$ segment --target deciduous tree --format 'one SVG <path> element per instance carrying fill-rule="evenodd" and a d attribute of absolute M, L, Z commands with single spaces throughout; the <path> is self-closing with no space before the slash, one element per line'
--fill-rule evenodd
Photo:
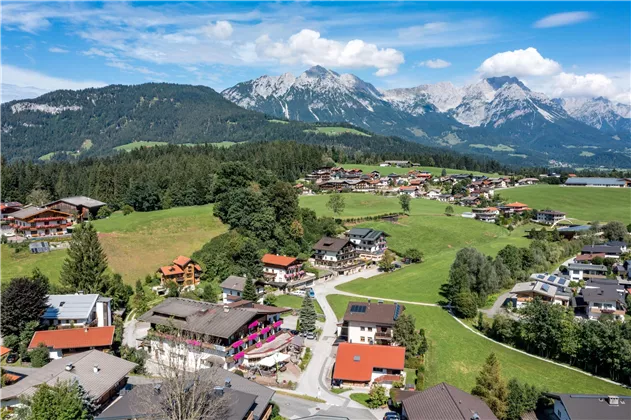
<path fill-rule="evenodd" d="M 383 256 L 379 262 L 378 264 L 381 269 L 386 272 L 392 271 L 394 268 L 394 263 L 396 259 L 396 255 L 391 251 L 390 250 L 386 250 Z"/>
<path fill-rule="evenodd" d="M 418 355 L 419 346 L 421 341 L 421 336 L 416 332 L 415 321 L 415 316 L 403 312 L 397 319 L 393 328 L 393 339 L 398 345 L 406 348 L 406 356 L 410 357 Z"/>
<path fill-rule="evenodd" d="M 37 368 L 42 367 L 47 364 L 50 360 L 48 347 L 43 343 L 38 343 L 36 349 L 30 350 L 29 354 L 31 362 L 32 367 Z"/>
<path fill-rule="evenodd" d="M 399 201 L 402 211 L 406 214 L 410 212 L 410 207 L 411 197 L 407 194 L 403 194 L 399 195 Z"/>
<path fill-rule="evenodd" d="M 410 260 L 410 261 L 414 263 L 418 262 L 422 262 L 424 256 L 423 252 L 415 248 L 409 248 L 403 253 L 403 257 Z"/>
<path fill-rule="evenodd" d="M 629 235 L 626 226 L 622 222 L 618 221 L 610 221 L 602 227 L 603 234 L 605 238 L 611 241 L 622 241 L 626 240 Z"/>
<path fill-rule="evenodd" d="M 330 195 L 329 199 L 326 204 L 327 208 L 330 210 L 338 217 L 342 214 L 345 208 L 345 200 L 343 195 L 337 193 L 333 193 L 335 194 Z"/>
<path fill-rule="evenodd" d="M 25 324 L 30 321 L 38 321 L 47 306 L 47 296 L 49 292 L 49 284 L 48 280 L 40 271 L 36 270 L 31 277 L 14 278 L 4 287 L 0 296 L 1 306 L 0 314 L 2 335 L 19 335 Z"/>

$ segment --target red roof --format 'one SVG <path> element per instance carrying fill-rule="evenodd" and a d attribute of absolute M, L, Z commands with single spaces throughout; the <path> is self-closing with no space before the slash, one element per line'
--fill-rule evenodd
<path fill-rule="evenodd" d="M 525 204 L 518 202 L 513 202 L 515 203 L 510 203 L 505 206 L 507 207 L 527 207 L 527 204 Z"/>
<path fill-rule="evenodd" d="M 179 266 L 175 265 L 171 265 L 169 266 L 165 266 L 161 267 L 158 271 L 159 271 L 166 275 L 175 275 L 182 274 L 184 273 L 182 269 Z"/>
<path fill-rule="evenodd" d="M 9 353 L 12 350 L 8 348 L 3 346 L 0 346 L 0 357 L 2 357 Z"/>
<path fill-rule="evenodd" d="M 605 253 L 596 253 L 594 254 L 588 254 L 580 255 L 576 257 L 575 258 L 576 261 L 591 261 L 593 258 L 598 257 L 605 258 Z"/>
<path fill-rule="evenodd" d="M 44 343 L 48 347 L 55 349 L 71 349 L 110 346 L 113 341 L 115 326 L 108 326 L 106 327 L 74 328 L 57 330 L 39 331 L 35 332 L 28 349 L 36 348 L 40 343 Z"/>
<path fill-rule="evenodd" d="M 190 258 L 183 256 L 178 256 L 174 261 L 173 259 L 173 263 L 181 267 L 183 267 L 188 264 L 191 260 Z"/>
<path fill-rule="evenodd" d="M 297 259 L 294 257 L 283 256 L 270 254 L 265 254 L 262 259 L 263 264 L 267 264 L 287 267 L 295 263 Z"/>
<path fill-rule="evenodd" d="M 359 382 L 369 382 L 374 368 L 403 370 L 405 361 L 405 347 L 377 345 L 346 343 L 341 343 L 338 347 L 337 355 L 333 377 L 335 379 Z"/>

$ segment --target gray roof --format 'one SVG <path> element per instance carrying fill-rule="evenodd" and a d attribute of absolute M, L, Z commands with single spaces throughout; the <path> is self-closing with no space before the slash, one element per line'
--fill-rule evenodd
<path fill-rule="evenodd" d="M 591 420 L 595 419 L 604 420 L 626 420 L 631 419 L 631 397 L 627 396 L 621 396 L 617 397 L 619 400 L 618 405 L 614 405 L 610 404 L 610 396 L 602 395 L 566 394 L 545 394 L 554 399 L 561 401 L 571 419 L 574 420 Z"/>
<path fill-rule="evenodd" d="M 247 278 L 243 277 L 232 275 L 228 277 L 221 283 L 220 287 L 233 290 L 239 291 L 243 291 L 245 285 L 246 279 Z"/>
<path fill-rule="evenodd" d="M 247 323 L 267 311 L 255 308 L 228 308 L 221 305 L 181 298 L 168 298 L 141 316 L 139 320 L 155 324 L 173 326 L 182 330 L 216 337 L 229 338 Z"/>
<path fill-rule="evenodd" d="M 48 307 L 41 318 L 45 319 L 88 319 L 99 296 L 98 294 L 67 294 L 65 295 L 49 295 L 48 300 Z"/>
<path fill-rule="evenodd" d="M 590 271 L 594 271 L 607 272 L 607 267 L 603 265 L 584 264 L 576 263 L 571 263 L 567 265 L 568 269 L 573 270 Z"/>
<path fill-rule="evenodd" d="M 617 254 L 622 254 L 621 246 L 595 245 L 587 245 L 582 248 L 581 253 L 596 253 Z"/>
<path fill-rule="evenodd" d="M 626 181 L 623 179 L 614 178 L 596 177 L 574 177 L 566 179 L 565 185 L 603 185 L 622 186 L 626 185 Z"/>
<path fill-rule="evenodd" d="M 370 228 L 352 228 L 348 234 L 354 237 L 360 237 L 365 240 L 371 240 L 373 241 L 379 238 L 385 232 L 379 230 L 375 230 Z"/>
<path fill-rule="evenodd" d="M 30 207 L 24 208 L 11 214 L 11 216 L 15 218 L 16 219 L 26 219 L 34 216 L 40 213 L 47 211 L 57 211 L 51 209 L 36 207 L 37 206 L 34 206 Z"/>
<path fill-rule="evenodd" d="M 331 251 L 338 252 L 343 249 L 346 245 L 350 243 L 348 239 L 334 238 L 328 237 L 324 237 L 314 245 L 312 249 L 318 250 Z"/>
<path fill-rule="evenodd" d="M 403 399 L 402 404 L 405 411 L 410 419 L 456 420 L 460 419 L 465 420 L 470 420 L 476 412 L 481 420 L 498 420 L 486 404 L 480 399 L 444 382 L 433 387 Z"/>
<path fill-rule="evenodd" d="M 137 418 L 154 418 L 159 419 L 167 417 L 161 415 L 157 407 L 160 403 L 161 394 L 156 392 L 154 384 L 146 384 L 137 386 L 117 400 L 99 415 L 95 420 L 119 420 Z M 230 411 L 221 419 L 230 420 L 243 420 L 251 410 L 255 402 L 256 396 L 230 388 L 224 388 L 224 394 Z"/>
<path fill-rule="evenodd" d="M 52 202 L 45 205 L 48 206 L 58 202 L 64 202 L 70 204 L 74 206 L 81 206 L 89 208 L 100 207 L 106 205 L 106 203 L 100 201 L 89 197 L 83 196 L 75 196 L 71 197 L 66 197 Z"/>
<path fill-rule="evenodd" d="M 399 313 L 403 312 L 404 307 L 397 304 L 392 304 L 365 302 L 350 302 L 348 304 L 347 309 L 342 320 L 347 321 L 367 322 L 385 325 L 395 325 L 395 315 L 397 311 L 397 305 L 399 308 Z"/>
<path fill-rule="evenodd" d="M 560 232 L 574 232 L 589 231 L 592 227 L 588 225 L 576 225 L 578 226 L 574 226 L 562 227 L 558 228 L 559 233 Z"/>
<path fill-rule="evenodd" d="M 622 294 L 618 291 L 618 287 L 617 282 L 613 282 L 609 285 L 601 284 L 597 285 L 600 287 L 588 287 L 581 289 L 581 295 L 586 303 L 592 302 L 613 302 L 618 301 L 622 302 L 623 298 Z"/>
<path fill-rule="evenodd" d="M 22 395 L 26 396 L 31 395 L 36 391 L 36 387 L 44 383 L 54 385 L 59 381 L 68 381 L 77 380 L 90 395 L 98 399 L 112 388 L 134 368 L 136 364 L 97 350 L 92 350 L 85 352 L 72 354 L 63 358 L 54 360 L 12 385 L 2 388 L 1 400 L 10 400 Z M 73 366 L 72 371 L 66 371 L 65 366 L 71 362 Z M 100 368 L 98 374 L 93 371 L 95 364 Z M 10 367 L 5 370 L 10 371 Z"/>

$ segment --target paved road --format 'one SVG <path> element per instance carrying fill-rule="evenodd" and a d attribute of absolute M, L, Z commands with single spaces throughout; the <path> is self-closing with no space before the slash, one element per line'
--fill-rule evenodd
<path fill-rule="evenodd" d="M 131 347 L 136 348 L 137 344 L 137 340 L 140 340 L 146 337 L 150 327 L 150 323 L 139 321 L 135 319 L 125 322 L 123 335 L 122 344 Z"/>
<path fill-rule="evenodd" d="M 328 405 L 324 403 L 318 403 L 303 399 L 286 395 L 276 393 L 272 400 L 278 404 L 280 409 L 280 413 L 284 418 L 293 419 L 305 417 L 317 414 L 335 417 L 344 417 L 355 420 L 373 420 L 376 418 L 371 411 L 365 408 L 354 408 Z"/>
<path fill-rule="evenodd" d="M 496 315 L 502 311 L 502 313 L 507 313 L 505 309 L 502 307 L 504 303 L 509 296 L 511 292 L 507 292 L 499 296 L 490 309 L 481 309 L 480 311 L 484 313 L 489 317 L 492 318 Z"/>

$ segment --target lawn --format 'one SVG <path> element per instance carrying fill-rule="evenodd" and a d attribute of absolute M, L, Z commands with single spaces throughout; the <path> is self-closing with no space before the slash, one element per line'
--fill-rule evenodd
<path fill-rule="evenodd" d="M 406 374 L 405 383 L 407 389 L 407 385 L 411 385 L 415 386 L 416 382 L 416 369 L 404 368 Z"/>
<path fill-rule="evenodd" d="M 167 142 L 153 141 L 136 141 L 134 142 L 115 147 L 114 146 L 114 150 L 121 151 L 121 150 L 125 151 L 129 151 L 137 149 L 141 147 L 151 147 L 169 144 Z"/>
<path fill-rule="evenodd" d="M 437 167 L 430 167 L 426 166 L 405 168 L 393 167 L 382 167 L 378 165 L 368 165 L 352 164 L 342 165 L 338 164 L 338 166 L 342 166 L 346 169 L 353 169 L 351 168 L 361 169 L 365 173 L 369 173 L 373 171 L 379 171 L 383 176 L 391 173 L 402 174 L 406 174 L 412 170 L 431 172 L 434 176 L 440 176 L 443 168 Z M 466 170 L 464 169 L 455 169 L 445 168 L 448 175 L 449 174 L 459 174 L 464 173 L 478 175 L 483 174 L 482 172 Z M 496 174 L 485 174 L 486 175 L 498 175 Z"/>
<path fill-rule="evenodd" d="M 135 212 L 125 217 L 118 211 L 107 219 L 92 222 L 99 233 L 99 239 L 108 258 L 109 266 L 112 271 L 121 274 L 125 282 L 132 283 L 148 274 L 155 272 L 161 265 L 170 264 L 173 259 L 179 255 L 189 256 L 196 250 L 213 237 L 226 231 L 226 227 L 212 215 L 212 205 L 205 206 L 181 207 L 151 212 Z M 28 274 L 37 266 L 53 281 L 58 281 L 61 267 L 66 255 L 66 251 L 55 251 L 45 254 L 34 255 L 28 254 L 14 255 L 7 245 L 2 245 L 2 280 L 4 281 L 17 275 Z"/>
<path fill-rule="evenodd" d="M 341 215 L 341 218 L 349 218 L 382 215 L 388 213 L 401 212 L 401 208 L 398 197 L 384 196 L 368 193 L 344 193 L 345 208 Z M 411 215 L 419 215 L 432 216 L 443 215 L 445 209 L 449 204 L 438 201 L 418 198 L 419 199 L 412 199 L 410 205 Z M 320 195 L 300 196 L 300 206 L 313 209 L 318 216 L 329 216 L 333 217 L 334 213 L 325 206 L 330 198 L 331 194 L 318 194 Z M 470 209 L 459 206 L 452 206 L 457 214 L 461 213 Z"/>
<path fill-rule="evenodd" d="M 351 393 L 349 396 L 352 400 L 361 404 L 369 408 L 368 401 L 370 397 L 369 394 L 365 393 Z"/>
<path fill-rule="evenodd" d="M 549 208 L 566 212 L 568 217 L 589 221 L 602 221 L 619 220 L 626 224 L 631 223 L 631 188 L 605 188 L 571 187 L 547 185 L 535 185 L 508 189 L 500 191 L 501 197 L 508 200 L 523 202 L 532 208 L 539 209 Z"/>
<path fill-rule="evenodd" d="M 304 130 L 308 132 L 312 132 L 323 133 L 329 135 L 337 135 L 343 133 L 348 133 L 365 136 L 370 137 L 370 135 L 360 131 L 352 128 L 342 127 L 316 127 L 315 130 Z"/>
<path fill-rule="evenodd" d="M 284 295 L 277 295 L 277 299 L 274 306 L 281 307 L 287 307 L 295 309 L 300 309 L 302 306 L 303 298 L 298 296 L 290 295 L 282 294 Z M 317 301 L 318 300 L 313 299 L 315 308 L 318 314 L 323 314 L 322 309 Z"/>
<path fill-rule="evenodd" d="M 506 380 L 516 377 L 525 382 L 544 387 L 550 392 L 616 395 L 631 395 L 631 390 L 620 387 L 595 378 L 536 359 L 506 348 L 477 335 L 463 327 L 442 308 L 413 305 L 406 305 L 404 312 L 415 316 L 417 328 L 424 328 L 429 345 L 429 350 L 426 356 L 425 389 L 444 381 L 469 392 L 473 387 L 477 376 L 486 358 L 491 352 L 495 352 L 501 362 L 503 375 Z M 340 295 L 329 295 L 327 298 L 338 318 L 342 317 L 349 301 L 361 299 Z"/>

